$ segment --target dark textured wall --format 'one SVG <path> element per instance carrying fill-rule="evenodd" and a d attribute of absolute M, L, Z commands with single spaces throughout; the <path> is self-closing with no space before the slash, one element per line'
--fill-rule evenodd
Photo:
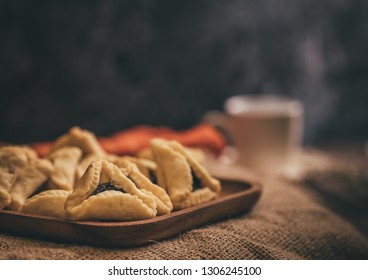
<path fill-rule="evenodd" d="M 0 122 L 0 140 L 19 142 L 37 141 L 54 138 L 76 124 L 94 131 L 99 135 L 106 135 L 138 124 L 167 125 L 177 129 L 187 128 L 195 124 L 206 110 L 221 109 L 224 99 L 234 94 L 270 92 L 295 97 L 303 101 L 306 109 L 306 141 L 310 142 L 325 137 L 368 138 L 368 0 L 277 0 L 220 1 L 200 0 L 178 1 L 119 1 L 115 0 L 93 1 L 0 1 L 0 89 L 1 99 Z"/>

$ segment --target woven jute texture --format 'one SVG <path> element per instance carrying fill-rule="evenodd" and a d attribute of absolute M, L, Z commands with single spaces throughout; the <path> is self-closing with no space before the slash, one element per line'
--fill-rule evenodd
<path fill-rule="evenodd" d="M 287 180 L 279 178 L 265 181 L 261 198 L 254 208 L 248 213 L 199 228 L 193 229 L 171 239 L 136 248 L 123 249 L 119 248 L 113 249 L 99 248 L 74 244 L 63 244 L 18 237 L 0 233 L 0 258 L 5 259 L 368 259 L 368 239 L 349 221 L 326 206 L 320 195 L 296 180 Z"/>

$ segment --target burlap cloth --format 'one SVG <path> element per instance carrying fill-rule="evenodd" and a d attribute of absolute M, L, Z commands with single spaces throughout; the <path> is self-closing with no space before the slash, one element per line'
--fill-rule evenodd
<path fill-rule="evenodd" d="M 142 247 L 125 249 L 112 249 L 98 248 L 73 244 L 62 244 L 13 236 L 0 233 L 0 258 L 5 259 L 368 259 L 368 240 L 364 225 L 367 225 L 367 203 L 361 200 L 368 197 L 368 186 L 366 177 L 362 177 L 349 186 L 352 172 L 349 168 L 336 168 L 317 153 L 302 153 L 307 155 L 282 176 L 264 181 L 264 190 L 261 198 L 251 212 L 229 219 L 185 232 L 180 235 L 164 241 Z M 328 184 L 331 178 L 339 178 L 338 183 L 333 188 Z M 346 199 L 347 193 L 351 193 L 351 189 L 357 190 L 358 197 L 350 196 Z"/>

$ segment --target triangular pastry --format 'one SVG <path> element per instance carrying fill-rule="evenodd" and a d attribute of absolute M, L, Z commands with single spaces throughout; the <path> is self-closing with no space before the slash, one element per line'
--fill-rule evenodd
<path fill-rule="evenodd" d="M 56 218 L 65 219 L 65 210 L 64 205 L 66 199 L 70 193 L 70 191 L 62 190 L 46 190 L 29 198 L 20 208 L 19 211 L 23 213 L 34 214 L 45 216 L 56 217 Z"/>
<path fill-rule="evenodd" d="M 175 203 L 177 199 L 189 196 L 192 190 L 192 186 L 191 171 L 190 167 L 183 156 L 170 148 L 167 143 L 156 140 L 152 140 L 151 144 L 154 154 L 157 165 L 157 171 L 156 171 L 158 183 L 159 186 L 166 190 L 170 197 L 172 201 L 175 209 L 176 208 Z"/>
<path fill-rule="evenodd" d="M 172 149 L 184 156 L 190 166 L 191 167 L 194 174 L 193 174 L 200 182 L 201 187 L 205 188 L 206 187 L 217 193 L 221 193 L 221 185 L 219 181 L 211 176 L 201 163 L 199 163 L 195 156 L 185 148 L 179 143 L 176 141 L 170 141 L 169 144 Z"/>
<path fill-rule="evenodd" d="M 32 149 L 27 146 L 4 146 L 0 148 L 0 167 L 3 168 L 7 169 L 10 173 L 15 174 L 17 170 L 24 167 L 31 161 L 38 159 L 36 154 Z"/>
<path fill-rule="evenodd" d="M 11 203 L 7 207 L 11 210 L 17 211 L 22 204 L 44 183 L 48 180 L 50 176 L 53 171 L 53 165 L 48 160 L 44 159 L 38 159 L 32 162 L 27 166 L 19 170 L 17 177 L 10 191 L 11 199 Z"/>
<path fill-rule="evenodd" d="M 49 178 L 50 174 L 53 170 L 52 164 L 47 160 L 43 160 L 39 159 L 33 150 L 26 146 L 6 146 L 0 148 L 0 209 L 7 207 L 12 210 L 17 210 L 24 201 L 33 193 Z"/>
<path fill-rule="evenodd" d="M 145 219 L 155 217 L 157 213 L 156 209 L 157 205 L 152 195 L 146 192 L 139 190 L 131 180 L 127 178 L 117 166 L 103 159 L 93 160 L 81 178 L 76 184 L 73 191 L 67 199 L 65 203 L 66 213 L 66 217 L 73 220 L 110 220 L 127 221 Z"/>
<path fill-rule="evenodd" d="M 104 156 L 105 152 L 99 144 L 95 135 L 91 132 L 87 130 L 82 129 L 76 126 L 70 129 L 68 133 L 61 136 L 55 141 L 51 148 L 51 153 L 56 150 L 62 147 L 69 146 L 75 146 L 81 149 L 83 153 L 83 158 L 87 155 L 94 154 L 98 156 Z"/>
<path fill-rule="evenodd" d="M 52 155 L 58 150 L 62 148 L 69 147 L 76 147 L 80 149 L 82 153 L 79 159 L 78 165 L 76 168 L 75 179 L 74 183 L 83 175 L 90 163 L 94 160 L 105 157 L 106 154 L 100 145 L 94 133 L 76 126 L 70 129 L 67 133 L 57 138 L 52 146 L 49 154 Z"/>
<path fill-rule="evenodd" d="M 128 161 L 134 163 L 137 167 L 141 173 L 143 173 L 146 177 L 150 179 L 151 182 L 156 183 L 157 183 L 156 172 L 157 168 L 157 164 L 152 160 L 144 159 L 131 156 L 120 156 L 122 157 L 113 156 L 109 155 L 107 158 L 109 161 L 117 165 L 119 168 L 125 166 L 125 162 Z"/>
<path fill-rule="evenodd" d="M 193 155 L 185 149 L 182 145 L 175 141 L 167 141 L 159 139 L 153 139 L 151 142 L 151 148 L 157 164 L 157 175 L 158 185 L 164 188 L 169 195 L 175 209 L 183 209 L 216 198 L 221 191 L 221 186 L 218 180 L 210 176 L 203 166 L 195 159 Z"/>
<path fill-rule="evenodd" d="M 205 161 L 205 154 L 202 149 L 193 147 L 185 147 L 185 150 L 190 154 L 201 164 L 203 164 Z M 136 155 L 136 157 L 140 159 L 144 159 L 154 161 L 154 157 L 152 149 L 150 146 L 147 147 L 139 151 Z"/>
<path fill-rule="evenodd" d="M 139 169 L 136 164 L 132 162 L 128 159 L 121 160 L 118 165 L 126 176 L 133 181 L 136 186 L 141 190 L 151 192 L 157 204 L 157 215 L 162 215 L 167 214 L 171 212 L 173 208 L 172 202 L 171 202 L 170 198 L 164 189 L 151 182 L 151 180 L 142 173 Z"/>
<path fill-rule="evenodd" d="M 103 158 L 105 157 L 103 157 L 98 155 L 92 154 L 88 155 L 87 155 L 83 158 L 80 161 L 76 171 L 76 178 L 75 182 L 79 180 L 83 175 L 86 171 L 89 166 L 93 160 L 97 160 Z"/>
<path fill-rule="evenodd" d="M 82 155 L 82 151 L 79 147 L 75 147 L 65 146 L 67 147 L 62 147 L 56 150 L 49 155 L 48 158 L 53 164 L 54 168 L 54 172 L 52 174 L 49 182 L 49 186 L 53 189 L 73 190 L 77 168 L 79 164 L 80 159 Z"/>

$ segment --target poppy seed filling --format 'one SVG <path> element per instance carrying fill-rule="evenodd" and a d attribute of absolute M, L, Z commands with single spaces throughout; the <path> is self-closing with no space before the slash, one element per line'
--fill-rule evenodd
<path fill-rule="evenodd" d="M 157 184 L 157 178 L 155 174 L 152 170 L 149 170 L 149 178 L 152 183 Z"/>
<path fill-rule="evenodd" d="M 124 193 L 125 192 L 121 189 L 119 189 L 113 185 L 109 183 L 102 183 L 98 185 L 96 189 L 95 189 L 91 195 L 97 195 L 99 193 L 106 191 L 119 191 Z"/>
<path fill-rule="evenodd" d="M 193 191 L 195 191 L 201 188 L 201 180 L 197 177 L 193 171 L 192 169 L 191 171 L 193 186 Z"/>

